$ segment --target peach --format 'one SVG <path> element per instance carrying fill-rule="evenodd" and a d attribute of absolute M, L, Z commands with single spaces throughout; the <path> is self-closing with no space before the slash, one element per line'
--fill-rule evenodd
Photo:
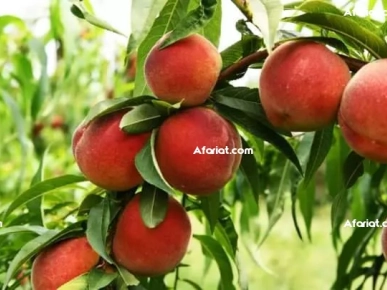
<path fill-rule="evenodd" d="M 88 242 L 86 237 L 80 237 L 62 241 L 42 251 L 33 262 L 31 277 L 32 284 L 34 290 L 55 290 L 64 284 L 79 276 L 88 272 L 94 267 L 96 266 L 99 260 L 99 256 L 92 248 Z"/>
<path fill-rule="evenodd" d="M 150 133 L 134 134 L 129 134 L 119 129 L 119 124 L 121 119 L 128 110 L 122 110 L 101 117 L 85 125 L 81 124 L 74 133 L 72 146 L 75 159 L 82 173 L 93 183 L 98 186 L 107 190 L 118 191 L 125 191 L 141 184 L 143 180 L 135 166 L 135 156 L 144 146 L 150 137 Z"/>
<path fill-rule="evenodd" d="M 115 261 L 132 273 L 143 276 L 155 276 L 164 274 L 170 272 L 178 265 L 185 255 L 191 236 L 191 226 L 189 218 L 184 208 L 173 198 L 169 196 L 167 212 L 165 218 L 159 225 L 154 228 L 148 228 L 144 223 L 141 217 L 140 208 L 140 197 L 138 193 L 126 206 L 118 221 L 115 234 L 113 238 L 112 250 Z"/>
<path fill-rule="evenodd" d="M 259 82 L 260 98 L 268 119 L 274 127 L 285 130 L 303 132 L 320 130 L 336 121 L 337 114 L 344 89 L 350 78 L 350 72 L 345 62 L 323 45 L 315 42 L 307 41 L 289 41 L 275 49 L 266 60 L 263 66 Z"/>
<path fill-rule="evenodd" d="M 198 34 L 193 34 L 161 50 L 160 46 L 166 35 L 159 40 L 151 50 L 148 55 L 145 62 L 145 75 L 147 83 L 154 94 L 161 100 L 172 103 L 177 103 L 184 99 L 183 106 L 193 106 L 203 104 L 209 97 L 216 83 L 222 67 L 222 60 L 220 55 L 216 48 L 212 43 L 202 36 Z"/>
<path fill-rule="evenodd" d="M 240 149 L 242 146 L 240 137 L 234 126 L 224 119 L 211 109 L 202 107 L 197 107 L 184 110 L 169 117 L 161 126 L 158 133 L 155 144 L 155 152 L 159 167 L 163 176 L 171 186 L 185 193 L 195 195 L 207 195 L 215 192 L 221 189 L 233 176 L 240 164 L 242 154 L 211 154 L 211 151 L 202 153 L 203 146 L 207 149 L 228 149 L 230 153 L 234 149 Z"/>
<path fill-rule="evenodd" d="M 385 110 L 387 103 L 387 84 L 385 80 L 385 75 L 387 72 L 387 59 L 381 59 L 368 64 L 361 68 L 350 81 L 345 89 L 339 112 L 339 123 L 344 137 L 348 144 L 355 152 L 364 157 L 377 162 L 387 163 L 387 116 Z"/>

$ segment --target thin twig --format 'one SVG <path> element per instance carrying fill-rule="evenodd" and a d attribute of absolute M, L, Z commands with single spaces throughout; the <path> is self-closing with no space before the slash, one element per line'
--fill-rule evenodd
<path fill-rule="evenodd" d="M 232 76 L 245 71 L 251 64 L 257 63 L 264 60 L 268 57 L 268 53 L 266 49 L 264 50 L 260 50 L 253 53 L 241 59 L 227 68 L 222 71 L 219 77 L 219 81 L 223 81 L 228 79 Z M 340 54 L 338 54 L 346 63 L 352 72 L 356 72 L 362 67 L 368 63 L 368 62 Z"/>

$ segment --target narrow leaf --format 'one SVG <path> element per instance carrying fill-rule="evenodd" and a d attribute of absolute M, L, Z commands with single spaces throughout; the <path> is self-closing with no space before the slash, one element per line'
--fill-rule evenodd
<path fill-rule="evenodd" d="M 200 197 L 200 202 L 201 208 L 209 223 L 211 233 L 213 233 L 218 222 L 219 215 L 220 199 L 220 193 L 219 191 L 208 196 Z"/>

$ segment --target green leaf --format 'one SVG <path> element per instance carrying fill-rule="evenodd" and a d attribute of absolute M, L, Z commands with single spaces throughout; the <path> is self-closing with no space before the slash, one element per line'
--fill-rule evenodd
<path fill-rule="evenodd" d="M 364 157 L 359 156 L 359 155 L 352 151 L 348 156 L 344 163 L 343 174 L 345 188 L 348 189 L 352 187 L 356 182 L 364 173 L 364 168 L 363 163 Z"/>
<path fill-rule="evenodd" d="M 111 264 L 114 262 L 107 252 L 106 247 L 106 243 L 108 234 L 109 224 L 110 226 L 112 216 L 110 210 L 110 205 L 109 198 L 104 198 L 100 203 L 91 209 L 88 217 L 86 235 L 89 242 L 93 249 L 105 260 Z"/>
<path fill-rule="evenodd" d="M 194 287 L 194 290 L 202 290 L 202 288 L 195 282 L 189 279 L 184 279 L 180 280 L 183 281 L 190 285 L 193 289 Z"/>
<path fill-rule="evenodd" d="M 161 190 L 154 186 L 144 183 L 142 191 L 140 194 L 140 211 L 142 219 L 147 228 L 155 228 L 161 223 L 162 223 L 167 213 L 169 196 L 168 193 Z"/>
<path fill-rule="evenodd" d="M 6 290 L 7 286 L 9 282 L 14 276 L 23 264 L 31 259 L 35 255 L 52 244 L 70 234 L 78 233 L 83 230 L 80 226 L 80 223 L 76 223 L 61 231 L 53 230 L 48 230 L 43 234 L 26 243 L 20 250 L 13 259 L 8 268 L 6 276 L 4 282 L 2 290 Z"/>
<path fill-rule="evenodd" d="M 98 204 L 102 202 L 103 197 L 99 196 L 101 195 L 93 194 L 88 194 L 81 203 L 78 210 L 78 216 L 86 214 L 90 212 L 90 210 Z"/>
<path fill-rule="evenodd" d="M 151 96 L 140 96 L 133 98 L 122 98 L 110 99 L 102 101 L 93 106 L 90 110 L 87 116 L 84 121 L 85 125 L 86 124 L 98 118 L 111 113 L 117 111 L 134 106 L 138 106 L 147 102 L 156 99 Z"/>
<path fill-rule="evenodd" d="M 151 49 L 155 44 L 162 36 L 176 27 L 179 22 L 186 14 L 189 2 L 185 0 L 168 0 L 167 2 L 154 22 L 148 34 L 140 45 L 138 49 L 137 55 L 137 59 L 134 95 L 142 95 L 146 93 L 151 93 L 146 83 L 144 73 L 144 66 L 145 60 L 148 54 Z"/>
<path fill-rule="evenodd" d="M 134 286 L 139 284 L 139 282 L 136 277 L 127 270 L 124 268 L 120 266 L 116 265 L 118 271 L 126 286 Z"/>
<path fill-rule="evenodd" d="M 283 10 L 283 6 L 280 0 L 250 0 L 249 2 L 253 15 L 252 20 L 254 24 L 258 26 L 263 36 L 266 47 L 270 53 L 274 45 L 277 29 L 279 25 L 282 15 Z"/>
<path fill-rule="evenodd" d="M 84 274 L 77 277 L 76 277 L 70 281 L 59 287 L 58 290 L 88 290 L 90 289 L 88 283 L 88 274 Z"/>
<path fill-rule="evenodd" d="M 43 200 L 42 196 L 40 197 L 35 199 L 27 203 L 26 205 L 28 209 L 30 222 L 31 224 L 35 224 L 44 226 L 44 213 L 42 205 Z M 32 179 L 30 187 L 44 180 L 44 171 L 43 171 L 45 163 L 45 158 L 47 154 L 48 150 L 49 149 L 46 149 L 43 154 L 40 161 L 38 169 Z"/>
<path fill-rule="evenodd" d="M 228 89 L 228 88 L 213 93 L 213 100 L 218 103 L 244 112 L 268 124 L 265 114 L 261 105 L 258 101 L 258 89 L 251 89 L 239 87 L 238 90 L 233 90 L 237 88 Z M 250 95 L 254 95 L 254 99 L 246 99 Z M 242 94 L 245 97 L 241 97 Z"/>
<path fill-rule="evenodd" d="M 286 140 L 286 139 L 271 129 L 267 127 L 241 112 L 237 110 L 229 108 L 220 104 L 217 104 L 216 107 L 221 115 L 222 115 L 227 119 L 237 124 L 247 131 L 255 136 L 264 140 L 270 143 L 283 153 L 296 167 L 302 175 L 302 169 L 299 161 L 297 156 L 294 151 L 294 150 Z"/>
<path fill-rule="evenodd" d="M 135 164 L 138 171 L 145 181 L 151 184 L 168 193 L 173 193 L 173 188 L 167 183 L 163 177 L 158 165 L 155 154 L 154 150 L 154 146 L 155 140 L 157 134 L 157 130 L 153 130 L 152 134 L 150 139 L 141 151 L 136 155 L 135 160 Z"/>
<path fill-rule="evenodd" d="M 300 207 L 301 212 L 304 220 L 305 225 L 309 240 L 311 240 L 312 239 L 311 234 L 311 230 L 313 215 L 315 204 L 316 185 L 314 176 L 308 181 L 307 185 L 305 185 L 305 181 L 301 182 L 301 184 L 298 188 L 297 193 L 297 197 L 299 201 Z"/>
<path fill-rule="evenodd" d="M 0 236 L 13 234 L 16 233 L 23 233 L 27 232 L 34 233 L 38 235 L 41 235 L 47 232 L 49 230 L 45 228 L 40 226 L 10 226 L 12 227 L 8 227 L 0 228 Z"/>
<path fill-rule="evenodd" d="M 339 229 L 339 227 L 344 219 L 346 215 L 348 207 L 347 192 L 348 191 L 344 190 L 343 191 L 339 193 L 335 196 L 332 204 L 331 213 L 331 219 L 332 229 L 334 230 Z"/>
<path fill-rule="evenodd" d="M 137 43 L 141 43 L 146 36 L 149 32 L 151 28 L 152 24 L 166 2 L 166 0 L 132 0 L 131 17 L 131 32 L 134 39 Z"/>
<path fill-rule="evenodd" d="M 302 15 L 288 18 L 285 18 L 284 21 L 300 24 L 313 25 L 336 33 L 350 40 L 370 52 L 374 57 L 379 58 L 387 57 L 387 44 L 383 39 L 373 32 L 360 25 L 355 21 L 345 16 L 332 14 L 312 13 L 307 13 Z"/>
<path fill-rule="evenodd" d="M 304 12 L 313 13 L 329 13 L 333 14 L 342 15 L 345 13 L 333 5 L 326 1 L 319 1 L 309 0 L 294 8 L 296 9 Z"/>
<path fill-rule="evenodd" d="M 21 18 L 11 15 L 3 15 L 1 16 L 0 17 L 0 32 L 2 32 L 5 27 L 13 24 L 20 28 L 24 29 L 26 28 L 26 24 L 25 23 Z"/>
<path fill-rule="evenodd" d="M 332 125 L 315 133 L 309 156 L 308 161 L 306 165 L 305 175 L 303 184 L 307 188 L 309 183 L 325 159 L 328 154 L 332 144 L 333 136 L 333 125 Z"/>
<path fill-rule="evenodd" d="M 327 190 L 330 196 L 333 197 L 339 193 L 344 187 L 343 169 L 342 170 L 345 159 L 349 152 L 349 148 L 344 139 L 339 128 L 337 126 L 334 130 L 334 142 L 326 159 L 326 169 L 324 173 Z"/>
<path fill-rule="evenodd" d="M 267 198 L 267 207 L 269 218 L 269 223 L 267 228 L 259 244 L 261 246 L 269 235 L 274 226 L 282 215 L 284 210 L 284 202 L 285 196 L 286 184 L 289 180 L 289 160 L 286 160 L 278 185 L 274 187 L 276 190 L 276 192 L 271 192 Z"/>
<path fill-rule="evenodd" d="M 85 20 L 91 24 L 95 26 L 115 33 L 121 35 L 125 37 L 127 37 L 126 35 L 105 21 L 89 13 L 83 5 L 84 4 L 80 1 L 76 3 L 74 3 L 71 7 L 71 12 L 77 17 Z"/>
<path fill-rule="evenodd" d="M 3 217 L 4 221 L 9 215 L 11 213 L 16 209 L 28 202 L 49 192 L 55 189 L 76 183 L 83 182 L 86 180 L 83 176 L 71 175 L 66 175 L 57 177 L 40 182 L 30 188 L 21 194 L 17 196 L 14 200 L 9 206 L 5 212 Z"/>
<path fill-rule="evenodd" d="M 261 48 L 263 43 L 262 38 L 255 35 L 244 35 L 241 40 L 231 45 L 221 52 L 222 62 L 223 65 L 222 70 L 230 66 L 235 63 L 241 59 L 245 56 L 254 52 Z"/>
<path fill-rule="evenodd" d="M 220 2 L 219 4 L 219 0 L 216 6 L 214 14 L 213 15 L 206 25 L 200 28 L 197 32 L 212 42 L 215 47 L 218 47 L 220 39 L 222 23 L 222 6 Z M 194 7 L 200 5 L 200 0 L 191 0 L 190 3 L 190 9 L 194 4 Z M 188 10 L 191 11 L 191 9 Z"/>
<path fill-rule="evenodd" d="M 253 154 L 243 154 L 242 157 L 240 168 L 246 179 L 249 183 L 255 200 L 258 204 L 259 198 L 260 189 L 259 180 L 259 167 L 255 158 Z M 244 149 L 249 148 L 249 146 L 246 141 L 242 140 L 242 144 Z"/>
<path fill-rule="evenodd" d="M 12 118 L 16 131 L 17 137 L 20 143 L 21 151 L 22 161 L 20 165 L 20 173 L 18 178 L 19 180 L 18 184 L 20 184 L 16 190 L 18 192 L 22 183 L 27 165 L 28 140 L 27 138 L 26 131 L 24 126 L 25 122 L 21 110 L 18 105 L 14 99 L 9 93 L 4 90 L 0 89 L 0 93 L 5 104 L 8 108 L 11 114 Z"/>
<path fill-rule="evenodd" d="M 107 273 L 101 270 L 97 269 L 93 269 L 88 275 L 88 290 L 93 290 L 106 289 L 104 288 L 108 286 L 118 277 L 117 273 Z"/>
<path fill-rule="evenodd" d="M 365 252 L 365 249 L 370 240 L 374 235 L 377 228 L 375 227 L 356 227 L 353 232 L 351 236 L 346 242 L 343 247 L 339 257 L 336 276 L 336 280 L 332 288 L 333 289 L 348 289 L 348 285 L 351 281 L 347 275 L 347 271 L 350 264 L 353 259 L 353 257 Z M 367 218 L 370 220 L 381 220 L 386 214 L 386 210 L 380 210 L 380 211 Z M 357 265 L 358 268 L 362 265 Z"/>
<path fill-rule="evenodd" d="M 163 41 L 160 46 L 160 50 L 161 49 L 165 48 L 195 32 L 196 32 L 203 27 L 210 21 L 214 14 L 217 6 L 217 0 L 201 0 L 201 5 L 197 8 L 189 12 L 187 16 L 182 19 L 173 30 Z"/>
<path fill-rule="evenodd" d="M 32 39 L 29 44 L 30 50 L 37 55 L 41 65 L 40 77 L 35 91 L 32 97 L 31 106 L 31 115 L 33 120 L 37 120 L 36 119 L 44 103 L 46 96 L 48 92 L 49 82 L 49 78 L 47 72 L 47 66 L 48 62 L 44 44 L 43 42 L 36 39 Z"/>
<path fill-rule="evenodd" d="M 233 259 L 235 262 L 236 260 L 236 256 L 238 244 L 238 235 L 235 228 L 232 218 L 229 216 L 226 218 L 222 218 L 218 220 L 220 221 L 216 224 L 215 233 L 216 239 L 223 245 L 227 252 Z"/>
<path fill-rule="evenodd" d="M 201 208 L 209 223 L 211 233 L 213 233 L 218 222 L 219 215 L 220 199 L 220 193 L 219 191 L 214 193 L 207 196 L 203 196 L 199 198 Z"/>
<path fill-rule="evenodd" d="M 153 105 L 149 104 L 145 104 L 138 106 L 133 109 L 124 115 L 120 122 L 120 128 L 127 133 L 133 134 L 137 134 L 151 131 L 161 125 L 163 121 L 163 117 L 157 109 Z"/>
<path fill-rule="evenodd" d="M 233 284 L 233 273 L 231 265 L 228 257 L 226 253 L 220 244 L 215 239 L 210 236 L 200 235 L 194 235 L 193 237 L 199 241 L 204 249 L 209 253 L 216 262 L 218 266 L 220 272 L 221 278 L 220 282 L 223 290 L 234 290 L 235 288 Z"/>

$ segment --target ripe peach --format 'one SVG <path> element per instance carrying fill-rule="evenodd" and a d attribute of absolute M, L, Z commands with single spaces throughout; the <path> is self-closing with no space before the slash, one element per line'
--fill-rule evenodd
<path fill-rule="evenodd" d="M 127 205 L 119 218 L 113 240 L 112 250 L 116 262 L 124 267 L 132 273 L 143 276 L 155 276 L 164 274 L 173 270 L 180 262 L 183 258 L 187 250 L 191 235 L 191 226 L 189 218 L 183 207 L 173 198 L 169 197 L 167 212 L 165 218 L 159 225 L 154 228 L 148 228 L 142 221 L 140 210 L 140 196 L 136 195 Z"/>
<path fill-rule="evenodd" d="M 33 262 L 31 277 L 33 288 L 35 290 L 55 290 L 64 284 L 81 275 L 88 272 L 97 265 L 99 258 L 98 254 L 94 251 L 88 242 L 86 237 L 82 237 L 78 238 L 74 238 L 62 241 L 42 251 Z"/>
<path fill-rule="evenodd" d="M 184 99 L 183 106 L 193 106 L 202 104 L 207 100 L 216 83 L 222 67 L 222 59 L 216 48 L 212 43 L 202 36 L 198 34 L 193 34 L 165 48 L 160 50 L 160 45 L 166 36 L 161 38 L 150 51 L 145 62 L 145 77 L 150 88 L 157 97 L 162 100 L 173 103 L 177 103 Z"/>
<path fill-rule="evenodd" d="M 260 98 L 268 119 L 276 128 L 292 131 L 312 131 L 319 130 L 335 122 L 344 89 L 350 78 L 350 72 L 345 62 L 338 56 L 321 44 L 309 41 L 289 41 L 275 49 L 269 56 L 263 66 L 259 82 Z"/>
<path fill-rule="evenodd" d="M 234 126 L 220 116 L 214 111 L 208 108 L 201 107 L 197 107 L 182 111 L 168 118 L 160 127 L 155 144 L 155 148 L 156 158 L 162 174 L 168 183 L 173 187 L 185 193 L 196 195 L 208 195 L 220 189 L 232 178 L 240 163 L 241 159 L 241 154 L 200 154 L 197 150 L 201 150 L 204 146 L 209 149 L 224 149 L 228 147 L 229 152 L 234 149 L 238 149 L 242 147 L 240 137 Z"/>
<path fill-rule="evenodd" d="M 136 154 L 141 150 L 150 137 L 150 133 L 134 134 L 129 134 L 120 130 L 119 125 L 121 119 L 128 110 L 122 110 L 102 117 L 93 121 L 86 125 L 81 124 L 74 133 L 73 138 L 73 152 L 77 163 L 82 173 L 93 183 L 105 189 L 115 191 L 124 191 L 141 184 L 143 180 L 136 168 L 134 162 Z"/>
<path fill-rule="evenodd" d="M 383 163 L 387 163 L 387 116 L 384 109 L 387 104 L 386 94 L 387 88 L 387 84 L 384 76 L 387 72 L 387 59 L 381 59 L 368 64 L 359 70 L 351 80 L 345 89 L 339 112 L 339 123 L 344 137 L 351 148 L 360 155 L 366 158 Z"/>

